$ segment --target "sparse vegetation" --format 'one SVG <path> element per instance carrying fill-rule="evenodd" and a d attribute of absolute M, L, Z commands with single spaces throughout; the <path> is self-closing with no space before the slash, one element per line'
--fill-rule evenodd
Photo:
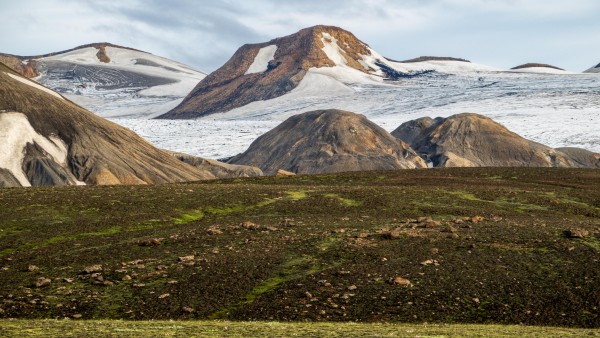
<path fill-rule="evenodd" d="M 28 319 L 72 318 L 76 319 L 191 320 L 205 319 L 279 321 L 516 324 L 599 328 L 600 228 L 600 170 L 533 168 L 456 168 L 450 169 L 363 172 L 309 176 L 251 178 L 146 186 L 48 187 L 0 190 L 0 317 Z M 226 325 L 234 337 L 267 325 L 292 329 L 302 334 L 329 335 L 328 329 L 340 327 L 340 334 L 382 329 L 381 335 L 402 336 L 406 327 L 410 335 L 462 335 L 483 335 L 489 326 L 392 325 L 256 323 L 198 322 L 151 323 L 96 321 L 35 321 L 0 321 L 0 334 L 59 332 L 68 324 L 74 331 L 95 328 L 152 335 L 160 326 L 172 334 L 213 327 L 218 336 Z M 533 334 L 533 329 L 503 326 L 509 332 Z M 548 328 L 576 335 L 598 332 Z"/>
<path fill-rule="evenodd" d="M 59 320 L 0 320 L 0 334 L 4 337 L 16 338 L 33 337 L 102 337 L 106 336 L 133 337 L 204 337 L 284 337 L 288 336 L 301 337 L 409 337 L 521 337 L 525 338 L 540 337 L 598 337 L 600 334 L 597 330 L 549 327 L 490 325 L 407 324 L 377 323 L 373 324 L 353 323 L 300 323 L 278 322 L 243 322 L 221 321 L 84 321 Z"/>

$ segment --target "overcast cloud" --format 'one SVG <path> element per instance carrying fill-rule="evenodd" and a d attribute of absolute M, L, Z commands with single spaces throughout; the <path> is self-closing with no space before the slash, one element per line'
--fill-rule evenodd
<path fill-rule="evenodd" d="M 241 44 L 261 42 L 292 33 L 309 26 L 323 24 L 339 26 L 348 30 L 380 53 L 392 59 L 406 59 L 423 55 L 463 57 L 475 62 L 502 68 L 508 68 L 527 62 L 549 63 L 573 71 L 582 71 L 600 62 L 600 1 L 596 0 L 305 0 L 292 1 L 274 0 L 219 1 L 213 0 L 107 0 L 101 1 L 67 0 L 0 0 L 0 52 L 22 55 L 35 55 L 67 49 L 87 43 L 104 41 L 143 50 L 188 64 L 205 71 L 213 71 L 225 62 Z"/>

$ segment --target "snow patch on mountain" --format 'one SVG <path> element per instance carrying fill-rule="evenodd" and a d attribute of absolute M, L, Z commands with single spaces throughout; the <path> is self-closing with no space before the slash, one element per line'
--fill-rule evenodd
<path fill-rule="evenodd" d="M 328 33 L 323 32 L 321 40 L 324 46 L 322 49 L 329 59 L 334 62 L 338 66 L 343 66 L 347 64 L 346 58 L 342 54 L 344 50 L 340 49 L 337 43 L 337 40 Z"/>
<path fill-rule="evenodd" d="M 39 145 L 54 161 L 62 165 L 66 165 L 67 155 L 67 148 L 65 143 L 59 138 L 55 136 L 51 136 L 47 138 L 37 133 L 31 125 L 26 115 L 17 112 L 0 113 L 0 144 L 3 144 L 0 148 L 0 167 L 8 170 L 19 182 L 23 186 L 31 186 L 31 184 L 25 175 L 22 168 L 23 162 L 25 155 L 25 148 L 28 143 Z"/>
<path fill-rule="evenodd" d="M 34 82 L 23 77 L 19 76 L 6 72 L 4 72 L 5 74 L 18 81 L 34 88 L 45 92 L 49 94 L 62 100 L 65 100 L 62 96 L 55 92 L 49 89 Z"/>
<path fill-rule="evenodd" d="M 245 75 L 249 74 L 260 73 L 267 71 L 269 62 L 273 60 L 277 49 L 277 45 L 269 45 L 269 46 L 261 48 L 258 52 L 253 62 L 245 73 Z"/>

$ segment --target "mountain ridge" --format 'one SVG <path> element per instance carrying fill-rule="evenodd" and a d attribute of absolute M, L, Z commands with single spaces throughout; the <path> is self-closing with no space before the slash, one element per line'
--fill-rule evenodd
<path fill-rule="evenodd" d="M 0 185 L 14 186 L 17 181 L 21 186 L 34 185 L 113 184 L 142 184 L 197 180 L 215 178 L 212 174 L 194 168 L 155 148 L 133 132 L 93 114 L 80 107 L 56 93 L 30 80 L 24 78 L 0 63 L 0 135 L 6 142 L 0 154 L 0 161 L 4 170 L 0 173 L 4 178 Z"/>

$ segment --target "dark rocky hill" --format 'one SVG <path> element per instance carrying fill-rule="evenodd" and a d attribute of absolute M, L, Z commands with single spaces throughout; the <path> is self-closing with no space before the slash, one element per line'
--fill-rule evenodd
<path fill-rule="evenodd" d="M 426 167 L 424 162 L 407 144 L 396 139 L 383 129 L 368 120 L 364 116 L 341 110 L 324 110 L 299 114 L 291 117 L 275 128 L 260 137 L 252 143 L 247 151 L 231 159 L 228 163 L 256 166 L 262 169 L 265 174 L 271 175 L 282 169 L 299 174 L 327 173 L 349 171 L 382 170 L 418 168 Z"/>
<path fill-rule="evenodd" d="M 435 167 L 468 167 L 487 166 L 504 167 L 508 166 L 521 167 L 576 167 L 567 155 L 544 145 L 528 140 L 512 132 L 500 124 L 485 116 L 469 113 L 464 113 L 451 116 L 447 118 L 440 118 L 432 119 L 428 117 L 404 123 L 391 133 L 393 135 L 407 142 L 422 156 Z"/>

